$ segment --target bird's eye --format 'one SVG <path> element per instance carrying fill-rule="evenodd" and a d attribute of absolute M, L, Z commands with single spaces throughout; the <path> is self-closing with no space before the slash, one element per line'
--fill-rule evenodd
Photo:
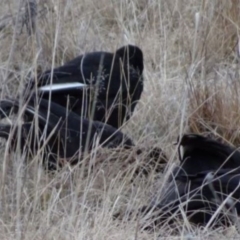
<path fill-rule="evenodd" d="M 189 138 L 193 138 L 191 139 L 196 138 L 197 138 L 197 136 L 193 134 L 189 134 L 188 137 Z"/>

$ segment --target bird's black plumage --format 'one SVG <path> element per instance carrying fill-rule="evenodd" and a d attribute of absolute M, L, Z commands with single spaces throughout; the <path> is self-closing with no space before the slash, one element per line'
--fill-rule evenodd
<path fill-rule="evenodd" d="M 20 108 L 19 101 L 11 100 L 4 100 L 0 101 L 0 107 L 7 109 L 13 108 L 15 112 L 22 112 L 25 122 L 19 125 L 0 124 L 0 137 L 8 139 L 12 135 L 11 141 L 13 150 L 16 148 L 16 143 L 19 127 L 21 127 L 20 149 L 25 149 L 35 155 L 40 147 L 44 147 L 44 158 L 48 164 L 48 168 L 52 169 L 56 168 L 59 159 L 69 159 L 73 164 L 79 160 L 79 154 L 84 152 L 84 150 L 90 151 L 97 142 L 101 146 L 110 148 L 122 145 L 127 148 L 133 146 L 133 141 L 118 130 L 111 126 L 97 121 L 90 121 L 80 117 L 76 114 L 72 112 L 68 112 L 67 109 L 53 102 L 43 99 L 39 100 L 36 104 L 33 96 L 26 105 Z M 26 121 L 30 118 L 30 122 Z"/>
<path fill-rule="evenodd" d="M 240 214 L 240 188 L 239 184 L 240 180 L 240 153 L 237 149 L 208 138 L 194 134 L 186 134 L 180 139 L 179 144 L 183 151 L 183 155 L 179 157 L 180 163 L 179 167 L 175 167 L 162 195 L 160 201 L 154 199 L 150 205 L 142 209 L 145 213 L 150 211 L 150 209 L 158 210 L 157 220 L 153 224 L 158 224 L 168 220 L 177 212 L 181 215 L 180 210 L 183 209 L 191 222 L 198 224 L 207 224 L 222 203 L 226 201 L 223 209 L 216 217 L 214 222 L 225 224 L 233 219 L 233 209 L 236 209 L 238 214 Z"/>
<path fill-rule="evenodd" d="M 182 152 L 182 156 L 179 156 L 180 164 L 182 169 L 188 174 L 194 174 L 202 171 L 206 171 L 215 170 L 221 168 L 226 168 L 230 169 L 240 167 L 240 152 L 235 148 L 210 138 L 195 134 L 185 134 L 181 139 L 179 143 L 179 147 L 181 148 Z"/>
<path fill-rule="evenodd" d="M 223 202 L 226 201 L 222 209 L 213 221 L 216 223 L 229 224 L 232 220 L 234 216 L 232 213 L 235 208 L 240 215 L 240 205 L 239 201 L 240 195 L 240 185 L 239 187 L 240 176 L 240 172 L 232 172 L 232 169 L 225 169 L 219 172 L 212 173 L 208 171 L 200 172 L 195 175 L 188 176 L 180 174 L 167 186 L 167 190 L 159 204 L 153 205 L 148 209 L 154 208 L 160 211 L 159 214 L 158 219 L 155 224 L 161 223 L 170 219 L 169 223 L 172 222 L 171 216 L 177 213 L 181 216 L 180 210 L 183 209 L 188 217 L 189 221 L 197 224 L 204 225 L 208 223 L 211 218 Z M 209 173 L 213 178 L 208 181 Z M 229 197 L 230 193 L 232 197 Z"/>
<path fill-rule="evenodd" d="M 21 96 L 26 100 L 33 93 L 52 101 L 64 107 L 68 107 L 72 111 L 85 118 L 100 121 L 108 124 L 118 129 L 125 121 L 129 119 L 134 110 L 136 105 L 140 98 L 143 90 L 143 71 L 144 67 L 143 60 L 143 53 L 139 47 L 131 45 L 120 47 L 115 53 L 105 52 L 91 52 L 77 57 L 61 66 L 45 72 L 32 79 L 27 83 L 26 87 Z M 9 113 L 4 108 L 5 114 Z M 0 115 L 3 119 L 4 116 Z"/>

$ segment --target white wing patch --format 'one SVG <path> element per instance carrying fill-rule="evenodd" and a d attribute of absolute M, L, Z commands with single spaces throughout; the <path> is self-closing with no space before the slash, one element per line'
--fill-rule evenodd
<path fill-rule="evenodd" d="M 75 82 L 71 83 L 51 84 L 40 87 L 39 90 L 43 92 L 53 91 L 57 91 L 67 89 L 65 90 L 70 89 L 84 89 L 88 87 L 90 87 L 86 84 L 77 82 Z"/>

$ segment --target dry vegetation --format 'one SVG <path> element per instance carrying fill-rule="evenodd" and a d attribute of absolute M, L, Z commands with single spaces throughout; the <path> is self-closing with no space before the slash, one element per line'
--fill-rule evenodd
<path fill-rule="evenodd" d="M 132 118 L 123 129 L 133 138 L 138 146 L 155 146 L 162 147 L 169 157 L 169 165 L 170 169 L 177 157 L 173 143 L 180 133 L 189 131 L 212 134 L 237 146 L 240 142 L 240 136 L 238 132 L 240 125 L 239 66 L 240 46 L 239 42 L 240 4 L 238 0 L 128 0 L 89 0 L 85 1 L 69 0 L 39 0 L 38 5 L 35 33 L 29 35 L 23 20 L 25 1 L 0 0 L 0 66 L 1 98 L 7 95 L 15 95 L 29 76 L 39 71 L 61 64 L 74 57 L 87 51 L 102 50 L 114 51 L 117 47 L 130 43 L 142 47 L 145 59 L 145 87 L 143 96 Z M 194 227 L 185 219 L 177 222 L 174 229 L 166 224 L 151 233 L 140 230 L 145 221 L 113 220 L 112 215 L 119 211 L 123 213 L 130 209 L 135 209 L 149 202 L 152 195 L 161 195 L 162 185 L 166 179 L 166 173 L 156 175 L 153 170 L 148 176 L 134 175 L 136 166 L 143 163 L 147 157 L 143 154 L 137 158 L 134 152 L 124 153 L 109 151 L 91 155 L 85 162 L 85 168 L 65 169 L 53 176 L 44 173 L 35 160 L 26 168 L 23 157 L 18 154 L 9 157 L 4 150 L 5 144 L 3 144 L 0 177 L 0 239 L 146 239 L 240 239 L 233 227 L 226 229 L 205 229 Z"/>

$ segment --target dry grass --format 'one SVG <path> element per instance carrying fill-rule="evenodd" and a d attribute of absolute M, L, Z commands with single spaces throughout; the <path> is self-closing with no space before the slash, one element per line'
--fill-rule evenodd
<path fill-rule="evenodd" d="M 120 1 L 116 0 L 80 1 L 45 0 L 38 3 L 38 9 L 41 13 L 37 19 L 35 33 L 29 37 L 25 27 L 21 30 L 24 1 L 9 1 L 3 0 L 0 4 L 0 63 L 1 97 L 8 95 L 15 95 L 29 75 L 60 64 L 87 51 L 102 50 L 113 51 L 118 47 L 128 43 L 140 45 L 144 53 L 145 63 L 145 90 L 134 115 L 124 129 L 135 141 L 138 147 L 158 146 L 163 148 L 168 155 L 170 169 L 176 158 L 176 150 L 172 144 L 180 133 L 188 131 L 201 132 L 210 132 L 236 145 L 240 144 L 239 128 L 240 124 L 239 105 L 239 34 L 240 18 L 239 13 L 240 3 L 236 0 L 201 1 L 173 0 L 138 0 Z M 99 156 L 93 154 L 86 163 L 86 168 L 64 169 L 55 176 L 46 175 L 35 162 L 26 168 L 24 158 L 17 154 L 9 158 L 3 151 L 0 174 L 0 239 L 156 239 L 239 239 L 234 228 L 216 230 L 196 228 L 185 219 L 170 228 L 165 224 L 151 233 L 141 230 L 141 222 L 135 221 L 113 220 L 112 215 L 119 211 L 124 212 L 130 209 L 135 209 L 147 203 L 153 194 L 161 195 L 161 189 L 167 174 L 155 174 L 153 170 L 148 176 L 132 176 L 138 163 L 146 160 L 144 153 L 138 158 L 130 153 L 109 152 Z"/>

